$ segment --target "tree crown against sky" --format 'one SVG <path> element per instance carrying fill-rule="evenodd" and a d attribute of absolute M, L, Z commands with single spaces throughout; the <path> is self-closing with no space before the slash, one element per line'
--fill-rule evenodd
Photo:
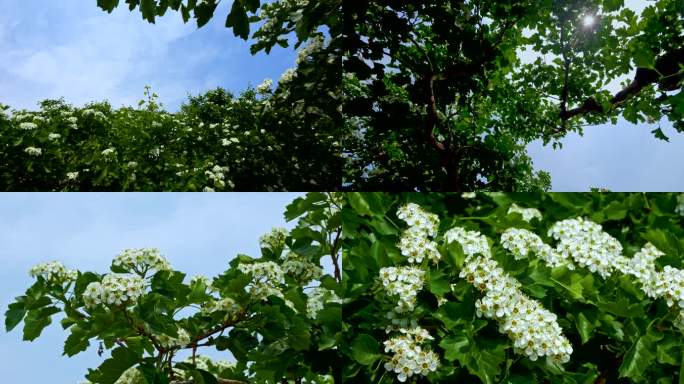
<path fill-rule="evenodd" d="M 670 120 L 678 131 L 683 129 L 684 97 L 681 92 L 684 37 L 684 6 L 678 0 L 661 0 L 649 5 L 638 15 L 620 0 L 590 1 L 466 1 L 445 0 L 441 1 L 369 1 L 344 3 L 344 63 L 345 117 L 350 136 L 345 149 L 347 157 L 346 182 L 353 187 L 402 189 L 505 190 L 545 189 L 549 187 L 549 175 L 543 172 L 535 173 L 525 149 L 526 144 L 538 138 L 556 146 L 564 135 L 601 123 L 616 122 L 619 116 L 631 122 L 658 122 L 664 118 Z M 657 138 L 666 139 L 661 129 L 653 132 Z"/>
<path fill-rule="evenodd" d="M 90 345 L 99 345 L 100 355 L 112 353 L 95 369 L 90 369 L 86 375 L 89 382 L 112 384 L 248 383 L 312 382 L 326 384 L 337 382 L 340 367 L 334 347 L 340 331 L 341 232 L 340 211 L 341 197 L 334 194 L 312 193 L 294 200 L 286 209 L 285 219 L 298 221 L 291 231 L 279 227 L 260 237 L 261 256 L 238 255 L 228 263 L 228 268 L 213 278 L 202 276 L 189 277 L 174 268 L 156 248 L 127 249 L 115 257 L 108 273 L 72 270 L 57 262 L 40 263 L 30 270 L 35 283 L 7 309 L 4 326 L 9 331 L 23 323 L 23 339 L 29 341 L 38 338 L 57 313 L 62 313 L 61 325 L 69 334 L 64 343 L 64 355 L 73 356 L 87 350 Z M 200 356 L 206 347 L 232 354 L 234 363 L 221 363 Z M 183 352 L 190 352 L 190 358 L 183 360 L 176 357 Z"/>

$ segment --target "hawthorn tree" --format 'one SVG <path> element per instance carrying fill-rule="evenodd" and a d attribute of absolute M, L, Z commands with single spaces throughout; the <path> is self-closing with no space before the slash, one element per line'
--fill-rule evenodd
<path fill-rule="evenodd" d="M 343 319 L 344 339 L 340 350 L 346 357 L 342 382 L 359 383 L 550 383 L 684 383 L 684 194 L 506 194 L 502 193 L 420 194 L 349 193 L 343 212 L 344 259 L 343 270 Z"/>
<path fill-rule="evenodd" d="M 353 134 L 345 143 L 346 156 L 345 183 L 353 188 L 379 188 L 395 190 L 536 190 L 550 188 L 549 175 L 543 172 L 535 173 L 525 149 L 527 144 L 538 139 L 560 147 L 560 139 L 571 132 L 582 132 L 583 127 L 609 122 L 615 124 L 619 116 L 633 123 L 657 123 L 666 117 L 678 131 L 684 130 L 684 96 L 680 90 L 684 73 L 684 4 L 679 0 L 660 0 L 652 2 L 638 15 L 621 0 L 479 0 L 399 1 L 366 0 L 344 2 L 343 59 L 346 125 Z M 656 137 L 668 140 L 659 127 L 652 132 Z M 621 89 L 613 94 L 607 90 L 622 81 Z"/>
<path fill-rule="evenodd" d="M 235 0 L 225 18 L 225 25 L 239 38 L 252 41 L 251 53 L 263 52 L 269 53 L 274 46 L 288 47 L 292 42 L 295 48 L 301 48 L 296 68 L 283 74 L 287 80 L 287 87 L 272 106 L 276 115 L 275 120 L 288 120 L 295 123 L 293 128 L 270 127 L 279 132 L 283 141 L 282 146 L 296 157 L 310 159 L 312 164 L 326 168 L 320 173 L 330 175 L 327 179 L 313 179 L 312 190 L 337 190 L 341 188 L 343 163 L 342 154 L 343 123 L 342 119 L 341 64 L 341 0 L 282 0 L 265 2 L 258 0 Z M 185 23 L 194 18 L 199 29 L 214 17 L 221 0 L 126 0 L 130 11 L 138 10 L 144 19 L 151 23 L 171 10 L 178 12 Z M 96 5 L 108 12 L 112 12 L 120 4 L 119 0 L 98 0 Z M 303 169 L 297 169 L 297 178 L 307 177 L 308 172 Z M 269 125 L 265 123 L 260 128 L 268 129 Z M 256 29 L 251 28 L 253 24 L 257 24 Z M 334 184 L 328 181 L 334 178 Z"/>
<path fill-rule="evenodd" d="M 36 282 L 9 307 L 5 315 L 6 330 L 10 331 L 23 322 L 23 340 L 36 340 L 55 315 L 60 314 L 60 324 L 69 334 L 64 345 L 64 355 L 71 356 L 87 351 L 93 342 L 99 345 L 100 356 L 106 350 L 112 353 L 98 368 L 90 369 L 86 377 L 91 383 L 110 384 L 271 383 L 338 383 L 341 368 L 337 351 L 341 328 L 341 308 L 339 302 L 341 275 L 341 246 L 340 195 L 311 193 L 293 201 L 284 213 L 287 220 L 299 219 L 292 231 L 276 229 L 260 238 L 261 256 L 255 258 L 240 254 L 230 261 L 228 269 L 212 279 L 202 276 L 189 277 L 177 270 L 155 249 L 129 249 L 114 258 L 110 273 L 70 270 L 58 262 L 41 263 L 30 271 Z M 199 354 L 205 348 L 231 352 L 235 362 L 213 361 Z M 322 268 L 323 264 L 332 265 L 330 272 Z M 184 359 L 177 358 L 184 353 L 190 357 Z"/>

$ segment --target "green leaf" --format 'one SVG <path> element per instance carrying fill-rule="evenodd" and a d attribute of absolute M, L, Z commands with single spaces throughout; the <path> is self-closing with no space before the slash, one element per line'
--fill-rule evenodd
<path fill-rule="evenodd" d="M 71 334 L 67 338 L 65 342 L 63 354 L 70 357 L 79 353 L 86 350 L 90 344 L 89 339 L 88 332 L 85 331 L 78 326 L 73 326 L 71 329 Z"/>
<path fill-rule="evenodd" d="M 431 270 L 429 274 L 428 286 L 430 291 L 434 294 L 438 296 L 444 295 L 445 293 L 450 292 L 450 284 L 448 278 L 446 274 L 438 270 Z"/>
<path fill-rule="evenodd" d="M 226 27 L 230 28 L 231 26 L 233 29 L 234 35 L 239 37 L 245 40 L 247 40 L 249 36 L 249 21 L 246 10 L 245 10 L 240 1 L 234 1 L 232 7 L 231 11 L 227 17 L 226 22 Z"/>
<path fill-rule="evenodd" d="M 8 332 L 15 328 L 23 319 L 26 313 L 25 304 L 25 296 L 20 296 L 16 298 L 17 301 L 8 305 L 8 309 L 5 313 L 5 323 L 6 331 Z"/>
<path fill-rule="evenodd" d="M 621 365 L 618 370 L 620 379 L 624 377 L 636 380 L 640 380 L 646 370 L 654 361 L 656 357 L 655 353 L 656 347 L 656 342 L 663 338 L 649 331 L 638 339 L 627 352 Z"/>
<path fill-rule="evenodd" d="M 138 354 L 125 347 L 118 347 L 112 351 L 112 357 L 107 359 L 95 370 L 91 370 L 87 376 L 87 379 L 96 384 L 113 384 L 119 379 L 124 372 L 135 365 L 140 362 L 141 356 Z"/>
<path fill-rule="evenodd" d="M 662 130 L 660 126 L 659 128 L 652 130 L 651 133 L 653 133 L 655 137 L 659 139 L 664 141 L 669 142 L 669 137 L 666 136 Z"/>
<path fill-rule="evenodd" d="M 381 357 L 380 351 L 380 344 L 371 336 L 367 334 L 358 335 L 351 344 L 351 355 L 359 364 L 366 365 L 371 365 Z"/>
<path fill-rule="evenodd" d="M 469 349 L 469 341 L 466 335 L 462 334 L 458 334 L 456 335 L 452 335 L 444 338 L 440 341 L 439 345 L 444 351 L 444 358 L 449 361 L 453 361 L 458 360 L 464 363 L 468 362 L 466 357 Z"/>
<path fill-rule="evenodd" d="M 37 309 L 28 311 L 28 312 L 24 320 L 23 340 L 27 341 L 31 341 L 39 337 L 43 329 L 51 323 L 51 316 L 56 313 L 60 312 L 59 308 L 52 306 Z"/>
<path fill-rule="evenodd" d="M 115 7 L 116 8 L 118 6 L 119 0 L 97 0 L 97 5 L 101 8 L 109 13 L 111 13 Z"/>
<path fill-rule="evenodd" d="M 576 325 L 582 341 L 582 345 L 589 341 L 594 333 L 594 324 L 588 320 L 584 313 L 580 312 L 577 318 Z"/>

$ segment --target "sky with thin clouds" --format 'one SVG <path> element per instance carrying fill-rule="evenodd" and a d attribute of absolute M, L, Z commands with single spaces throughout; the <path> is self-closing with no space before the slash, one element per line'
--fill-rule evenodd
<path fill-rule="evenodd" d="M 27 274 L 31 267 L 41 262 L 59 260 L 69 268 L 106 273 L 113 257 L 126 248 L 157 247 L 175 268 L 192 276 L 198 274 L 212 277 L 227 269 L 229 260 L 241 253 L 256 257 L 260 255 L 258 238 L 275 227 L 291 228 L 296 222 L 286 223 L 283 215 L 286 205 L 300 195 L 291 193 L 155 194 L 144 193 L 106 194 L 75 193 L 69 194 L 22 194 L 2 193 L 0 199 L 0 312 L 4 314 L 8 304 L 27 289 L 33 281 Z M 61 355 L 68 333 L 62 330 L 56 318 L 34 342 L 22 342 L 22 323 L 10 333 L 5 333 L 4 324 L 0 332 L 0 377 L 6 383 L 45 383 L 74 384 L 83 381 L 87 368 L 95 368 L 104 360 L 97 355 L 97 345 L 93 344 L 87 351 L 70 358 Z M 231 360 L 228 352 L 206 353 L 214 358 Z"/>
<path fill-rule="evenodd" d="M 225 28 L 224 19 L 229 10 L 230 2 L 222 2 L 216 12 L 215 18 L 198 30 L 193 19 L 184 25 L 179 13 L 170 11 L 153 25 L 144 21 L 138 11 L 130 12 L 125 4 L 120 5 L 111 15 L 97 7 L 95 1 L 71 0 L 50 1 L 38 0 L 0 1 L 0 102 L 16 108 L 35 109 L 40 100 L 63 97 L 77 106 L 88 102 L 108 100 L 115 106 L 134 105 L 142 98 L 145 85 L 150 85 L 169 109 L 174 110 L 186 99 L 188 93 L 196 94 L 220 86 L 237 93 L 246 89 L 248 85 L 256 86 L 266 78 L 277 80 L 285 70 L 295 65 L 296 53 L 293 48 L 274 47 L 270 55 L 263 53 L 252 56 L 249 49 L 251 44 L 233 36 L 232 30 Z"/>

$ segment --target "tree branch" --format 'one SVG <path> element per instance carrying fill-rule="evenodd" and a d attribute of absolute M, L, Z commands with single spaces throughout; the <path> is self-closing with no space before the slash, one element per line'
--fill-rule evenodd
<path fill-rule="evenodd" d="M 611 107 L 618 107 L 630 98 L 636 95 L 649 85 L 656 83 L 660 85 L 661 90 L 670 91 L 680 88 L 684 75 L 679 67 L 680 65 L 684 64 L 684 48 L 667 53 L 657 59 L 654 69 L 642 68 L 637 68 L 634 79 L 628 86 L 614 95 L 610 101 Z M 605 112 L 602 106 L 593 98 L 589 98 L 579 107 L 568 110 L 561 109 L 560 118 L 566 120 L 581 115 Z"/>
<path fill-rule="evenodd" d="M 339 264 L 338 252 L 339 242 L 340 241 L 342 228 L 340 226 L 335 233 L 335 238 L 332 245 L 331 250 L 331 257 L 333 262 L 334 270 L 334 276 L 338 283 L 342 280 L 341 276 L 341 272 Z"/>

